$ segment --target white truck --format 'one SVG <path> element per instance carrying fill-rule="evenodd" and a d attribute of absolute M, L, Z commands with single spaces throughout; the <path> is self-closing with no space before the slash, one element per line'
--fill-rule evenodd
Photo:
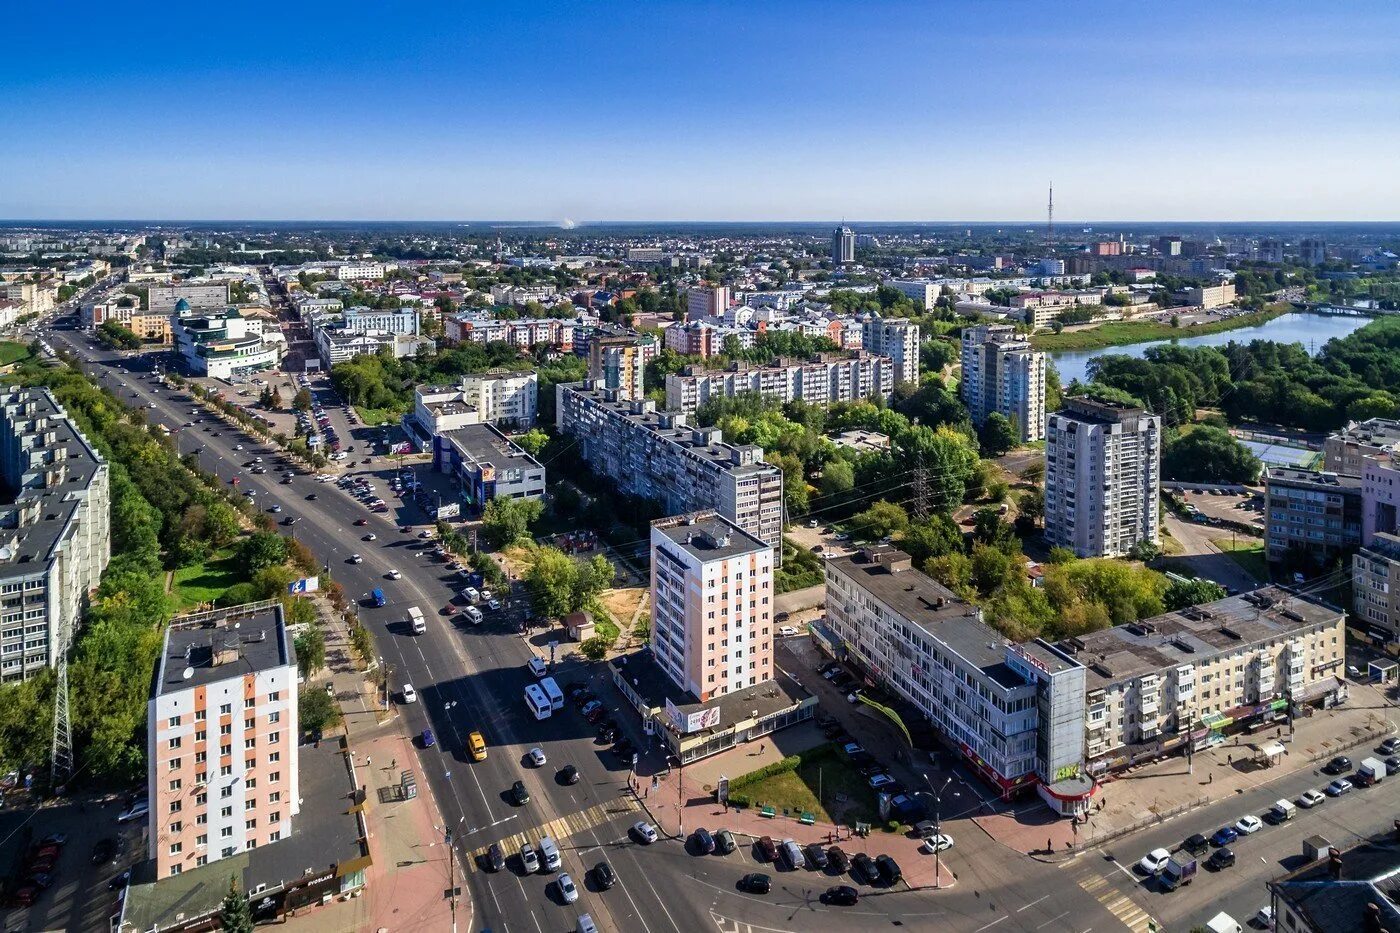
<path fill-rule="evenodd" d="M 1243 933 L 1243 929 L 1240 923 L 1227 913 L 1221 912 L 1210 919 L 1204 928 L 1212 933 Z"/>
<path fill-rule="evenodd" d="M 416 606 L 412 606 L 407 609 L 410 626 L 412 633 L 416 635 L 425 633 L 426 629 L 426 625 L 424 616 L 421 610 Z"/>
<path fill-rule="evenodd" d="M 1372 757 L 1368 757 L 1362 760 L 1356 771 L 1356 783 L 1361 786 L 1369 786 L 1380 783 L 1387 776 L 1387 767 L 1384 762 Z"/>

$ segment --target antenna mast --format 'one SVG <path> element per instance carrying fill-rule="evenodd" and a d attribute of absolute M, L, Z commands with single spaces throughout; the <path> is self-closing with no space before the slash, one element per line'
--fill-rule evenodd
<path fill-rule="evenodd" d="M 1047 252 L 1053 257 L 1054 245 L 1053 206 L 1053 182 L 1051 182 L 1049 188 L 1049 194 L 1047 210 L 1047 220 L 1046 243 Z"/>

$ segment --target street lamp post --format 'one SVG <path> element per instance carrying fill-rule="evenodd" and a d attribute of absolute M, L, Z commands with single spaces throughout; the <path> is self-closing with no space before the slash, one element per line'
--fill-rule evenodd
<path fill-rule="evenodd" d="M 933 847 L 935 859 L 935 888 L 941 888 L 941 862 L 940 857 L 941 847 L 939 839 L 941 835 L 941 795 L 947 788 L 953 779 L 950 775 L 941 787 L 935 790 L 932 782 L 926 773 L 920 773 L 931 791 L 920 791 L 915 793 L 930 795 L 934 801 L 934 838 Z"/>

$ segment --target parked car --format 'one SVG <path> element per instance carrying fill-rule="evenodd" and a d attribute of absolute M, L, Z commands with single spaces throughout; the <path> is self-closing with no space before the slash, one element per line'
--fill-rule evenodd
<path fill-rule="evenodd" d="M 806 864 L 809 869 L 818 871 L 825 870 L 829 864 L 829 859 L 827 853 L 820 843 L 812 843 L 805 847 Z"/>
<path fill-rule="evenodd" d="M 1258 816 L 1251 815 L 1246 815 L 1238 820 L 1235 826 L 1236 831 L 1242 835 L 1249 835 L 1258 831 L 1263 827 L 1263 823 Z"/>
<path fill-rule="evenodd" d="M 149 800 L 144 798 L 137 801 L 124 811 L 118 815 L 117 819 L 118 823 L 126 823 L 145 818 L 149 810 Z"/>
<path fill-rule="evenodd" d="M 897 862 L 887 854 L 882 854 L 876 857 L 875 862 L 879 877 L 887 886 L 891 886 L 899 882 L 902 877 L 902 872 Z"/>
<path fill-rule="evenodd" d="M 1209 842 L 1203 834 L 1197 833 L 1189 837 L 1183 842 L 1182 849 L 1193 855 L 1200 855 L 1209 849 Z"/>
<path fill-rule="evenodd" d="M 1214 846 L 1221 847 L 1226 846 L 1236 841 L 1239 834 L 1235 828 L 1231 826 L 1224 826 L 1217 830 L 1212 836 L 1210 841 Z M 1156 851 L 1165 851 L 1163 850 L 1153 850 Z"/>
<path fill-rule="evenodd" d="M 715 849 L 715 840 L 707 830 L 703 828 L 698 828 L 693 833 L 691 839 L 698 853 L 704 855 L 712 854 Z"/>
<path fill-rule="evenodd" d="M 771 837 L 765 835 L 759 838 L 755 844 L 759 851 L 761 859 L 770 862 L 776 862 L 778 855 L 777 845 Z"/>
<path fill-rule="evenodd" d="M 1307 808 L 1311 808 L 1325 801 L 1325 796 L 1317 790 L 1310 789 L 1302 793 L 1297 799 L 1297 804 L 1302 807 Z"/>
<path fill-rule="evenodd" d="M 734 851 L 737 847 L 737 843 L 732 833 L 726 829 L 722 829 L 715 834 L 715 850 L 721 855 L 726 855 Z"/>
<path fill-rule="evenodd" d="M 838 846 L 830 846 L 827 851 L 828 864 L 831 869 L 839 873 L 843 874 L 849 870 L 851 866 L 851 858 Z"/>
<path fill-rule="evenodd" d="M 1207 867 L 1212 870 L 1218 871 L 1235 864 L 1235 853 L 1229 848 L 1223 847 L 1216 850 L 1206 862 Z"/>
<path fill-rule="evenodd" d="M 1145 855 L 1137 864 L 1137 868 L 1145 875 L 1155 875 L 1171 858 L 1171 852 L 1164 848 L 1157 848 Z M 1231 836 L 1232 841 L 1235 836 Z"/>
<path fill-rule="evenodd" d="M 1324 773 L 1331 774 L 1340 774 L 1351 770 L 1352 766 L 1350 759 L 1345 756 L 1337 756 L 1330 760 L 1322 769 Z"/>
<path fill-rule="evenodd" d="M 1378 750 L 1382 755 L 1392 755 L 1400 751 L 1400 737 L 1389 737 L 1379 745 Z"/>
<path fill-rule="evenodd" d="M 1337 797 L 1347 793 L 1352 789 L 1352 785 L 1350 781 L 1342 778 L 1330 782 L 1324 790 L 1328 796 Z"/>

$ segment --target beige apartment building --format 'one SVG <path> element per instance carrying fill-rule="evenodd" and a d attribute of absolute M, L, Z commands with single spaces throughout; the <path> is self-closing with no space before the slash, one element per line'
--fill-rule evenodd
<path fill-rule="evenodd" d="M 1330 705 L 1345 686 L 1339 675 L 1345 661 L 1344 612 L 1274 586 L 1245 594 L 1068 639 L 1060 645 L 1087 668 L 1085 711 L 1085 758 L 1091 775 L 1115 770 L 1192 745 L 1201 749 L 1235 728 L 1283 719 L 1304 704 Z"/>
<path fill-rule="evenodd" d="M 1236 299 L 1236 286 L 1231 282 L 1213 286 L 1186 288 L 1186 297 L 1189 304 L 1208 309 L 1232 304 Z"/>
<path fill-rule="evenodd" d="M 1400 536 L 1379 531 L 1352 557 L 1353 610 L 1371 636 L 1382 643 L 1393 643 L 1400 639 Z"/>
<path fill-rule="evenodd" d="M 293 819 L 301 807 L 298 762 L 297 663 L 278 600 L 177 619 L 167 628 L 148 707 L 148 787 L 150 804 L 149 855 L 162 879 L 278 841 L 291 834 Z"/>
<path fill-rule="evenodd" d="M 659 666 L 677 686 L 704 702 L 770 680 L 773 676 L 773 548 L 712 510 L 656 520 L 651 529 L 652 567 L 651 571 L 652 651 Z"/>

